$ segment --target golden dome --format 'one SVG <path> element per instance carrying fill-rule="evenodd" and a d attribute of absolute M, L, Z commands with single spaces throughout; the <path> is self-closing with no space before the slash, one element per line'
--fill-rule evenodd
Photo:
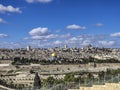
<path fill-rule="evenodd" d="M 56 57 L 58 55 L 56 53 L 52 53 L 51 55 L 52 57 Z"/>

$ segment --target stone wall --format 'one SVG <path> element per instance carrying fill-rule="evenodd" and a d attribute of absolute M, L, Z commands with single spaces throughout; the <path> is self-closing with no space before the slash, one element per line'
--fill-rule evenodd
<path fill-rule="evenodd" d="M 120 90 L 120 83 L 107 83 L 104 85 L 94 85 L 91 87 L 80 87 L 80 89 L 68 89 L 71 90 Z"/>

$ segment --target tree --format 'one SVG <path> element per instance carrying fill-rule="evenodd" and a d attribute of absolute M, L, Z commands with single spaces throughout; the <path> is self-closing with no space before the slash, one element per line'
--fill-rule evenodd
<path fill-rule="evenodd" d="M 29 72 L 30 72 L 30 74 L 36 73 L 31 69 Z"/>
<path fill-rule="evenodd" d="M 98 75 L 100 79 L 104 79 L 105 75 L 105 72 L 104 71 L 100 71 L 98 74 Z"/>
<path fill-rule="evenodd" d="M 94 77 L 92 73 L 88 73 L 87 78 L 89 79 L 93 79 L 93 77 Z"/>
<path fill-rule="evenodd" d="M 75 74 L 68 73 L 70 74 L 66 74 L 64 78 L 64 81 L 71 82 L 75 80 L 74 75 Z"/>
<path fill-rule="evenodd" d="M 55 84 L 55 79 L 52 77 L 48 77 L 46 80 L 46 84 L 51 86 L 51 85 Z"/>
<path fill-rule="evenodd" d="M 39 76 L 37 72 L 35 75 L 34 82 L 34 90 L 42 88 L 41 87 L 41 81 Z"/>

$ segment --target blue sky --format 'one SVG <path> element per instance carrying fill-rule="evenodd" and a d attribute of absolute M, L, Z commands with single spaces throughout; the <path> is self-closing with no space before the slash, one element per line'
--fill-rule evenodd
<path fill-rule="evenodd" d="M 49 47 L 62 46 L 66 44 L 71 47 L 71 46 L 82 47 L 91 44 L 95 46 L 102 47 L 115 47 L 119 48 L 120 44 L 120 39 L 119 41 L 120 35 L 120 0 L 0 0 L 0 47 L 3 48 L 17 48 L 26 47 L 26 45 L 30 45 L 33 47 Z"/>

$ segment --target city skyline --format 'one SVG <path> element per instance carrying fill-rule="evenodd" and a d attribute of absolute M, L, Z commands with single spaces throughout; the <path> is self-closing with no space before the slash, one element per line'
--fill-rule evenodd
<path fill-rule="evenodd" d="M 119 7 L 120 1 L 118 0 L 0 0 L 0 48 L 20 48 L 25 47 L 29 45 L 33 47 L 51 47 L 62 46 L 66 44 L 70 46 L 82 47 L 91 44 L 94 46 L 103 47 L 105 47 L 120 48 L 120 39 L 119 41 L 120 35 L 120 28 L 119 24 L 120 20 L 120 5 Z"/>

